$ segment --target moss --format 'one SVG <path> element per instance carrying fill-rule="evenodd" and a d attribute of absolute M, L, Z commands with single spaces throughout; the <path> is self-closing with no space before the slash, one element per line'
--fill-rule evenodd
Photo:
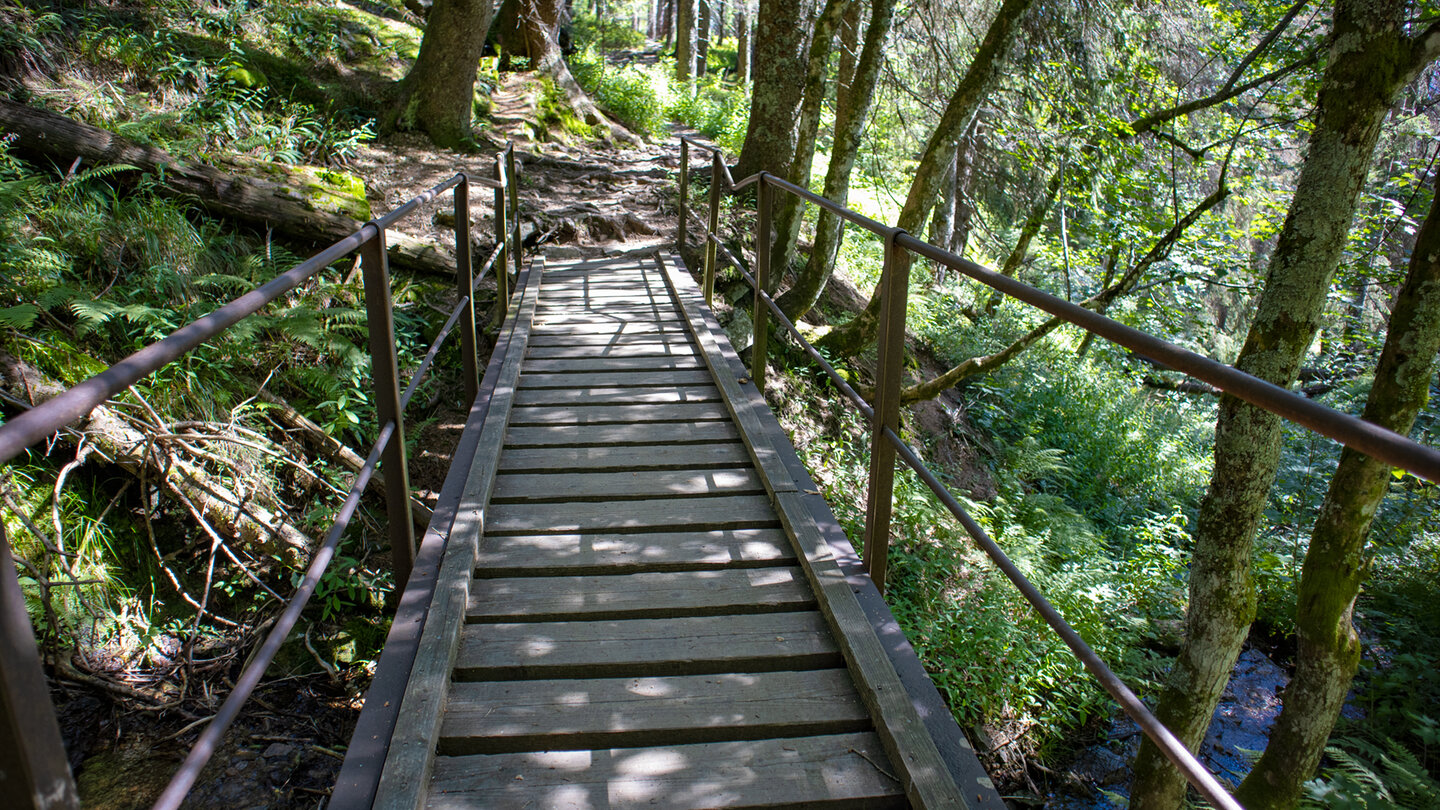
<path fill-rule="evenodd" d="M 569 104 L 562 90 L 548 78 L 542 78 L 541 89 L 536 102 L 536 116 L 538 126 L 534 129 L 538 140 L 555 139 L 565 141 L 575 138 L 590 140 L 597 137 L 595 129 L 577 116 Z"/>

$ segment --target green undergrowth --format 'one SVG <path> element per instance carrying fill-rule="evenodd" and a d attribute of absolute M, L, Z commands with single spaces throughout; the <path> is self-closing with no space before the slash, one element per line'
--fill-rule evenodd
<path fill-rule="evenodd" d="M 714 140 L 730 154 L 738 154 L 743 143 L 749 107 L 748 89 L 726 86 L 711 74 L 698 82 L 675 82 L 673 61 L 662 58 L 656 64 L 645 66 L 635 64 L 620 66 L 607 63 L 599 51 L 592 46 L 570 56 L 567 60 L 576 79 L 597 104 L 628 128 L 649 139 L 666 136 L 670 122 L 677 122 Z"/>

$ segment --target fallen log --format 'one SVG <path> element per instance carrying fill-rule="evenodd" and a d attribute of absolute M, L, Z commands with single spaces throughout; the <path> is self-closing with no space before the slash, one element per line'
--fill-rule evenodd
<path fill-rule="evenodd" d="M 159 190 L 169 196 L 197 202 L 213 215 L 268 229 L 293 239 L 328 244 L 348 236 L 364 224 L 355 217 L 369 214 L 340 192 L 340 186 L 329 182 L 324 170 L 299 171 L 279 169 L 278 180 L 230 173 L 208 165 L 178 158 L 165 151 L 49 111 L 0 99 L 0 134 L 13 137 L 16 149 L 69 165 L 78 158 L 95 165 L 128 165 L 160 179 Z M 454 257 L 448 250 L 392 229 L 386 232 L 390 263 L 399 268 L 450 278 L 454 278 Z"/>

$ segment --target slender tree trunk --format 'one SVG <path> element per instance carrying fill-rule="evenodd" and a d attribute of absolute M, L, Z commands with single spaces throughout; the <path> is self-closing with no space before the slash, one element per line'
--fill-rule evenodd
<path fill-rule="evenodd" d="M 795 80 L 804 70 L 804 56 L 807 38 L 809 3 L 796 0 L 760 0 L 753 46 L 753 78 L 752 99 L 745 140 L 735 171 L 736 177 L 744 177 L 763 170 L 784 177 L 788 176 L 795 147 L 795 132 L 804 84 Z"/>
<path fill-rule="evenodd" d="M 709 0 L 696 0 L 699 4 L 699 15 L 696 29 L 697 33 L 695 50 L 696 58 L 695 77 L 702 80 L 708 69 L 708 55 L 710 43 L 711 13 L 711 5 Z"/>
<path fill-rule="evenodd" d="M 1420 41 L 1409 41 L 1402 33 L 1406 4 L 1400 0 L 1339 0 L 1334 10 L 1329 63 L 1321 80 L 1315 125 L 1293 200 L 1271 261 L 1259 308 L 1235 366 L 1281 387 L 1294 383 L 1302 357 L 1318 331 L 1333 274 L 1340 258 L 1381 125 L 1398 90 L 1412 79 L 1440 46 L 1440 25 L 1433 26 Z M 1191 573 L 1185 639 L 1155 713 L 1192 751 L 1203 737 L 1254 616 L 1256 599 L 1250 567 L 1253 539 L 1263 513 L 1280 455 L 1281 419 L 1227 395 L 1221 398 L 1212 482 L 1200 508 Z M 1131 805 L 1136 810 L 1173 810 L 1183 802 L 1186 782 L 1146 739 L 1137 758 Z"/>
<path fill-rule="evenodd" d="M 836 79 L 835 108 L 836 131 L 840 121 L 848 120 L 851 90 L 854 81 L 859 53 L 859 37 L 862 14 L 867 4 L 860 2 L 853 2 L 847 6 L 841 21 L 839 35 L 839 54 Z"/>
<path fill-rule="evenodd" d="M 1303 567 L 1297 601 L 1297 652 L 1295 673 L 1283 694 L 1283 707 L 1264 753 L 1236 795 L 1250 810 L 1266 810 L 1296 807 L 1301 797 L 1304 782 L 1314 774 L 1357 668 L 1362 647 L 1351 620 L 1355 600 L 1369 569 L 1363 550 L 1372 521 L 1391 481 L 1390 466 L 1346 447 L 1319 512 Z M 1398 293 L 1363 419 L 1401 434 L 1409 434 L 1420 408 L 1425 405 L 1440 346 L 1440 207 L 1435 201 L 1418 236 L 1405 282 Z"/>
<path fill-rule="evenodd" d="M 400 99 L 393 107 L 396 112 L 383 122 L 387 128 L 425 132 L 437 146 L 459 149 L 470 145 L 474 89 L 479 62 L 495 10 L 495 0 L 435 0 L 429 12 L 425 32 L 416 61 L 400 86 Z"/>
<path fill-rule="evenodd" d="M 975 210 L 973 203 L 973 193 L 976 157 L 982 148 L 983 138 L 977 125 L 972 125 L 970 133 L 962 141 L 957 156 L 955 187 L 952 197 L 953 213 L 952 218 L 953 224 L 950 243 L 947 249 L 963 257 L 967 249 Z"/>
<path fill-rule="evenodd" d="M 992 22 L 964 77 L 950 99 L 923 152 L 896 226 L 910 233 L 919 233 L 934 202 L 943 174 L 944 165 L 998 80 L 1002 67 L 1019 31 L 1019 22 L 1035 0 L 1005 0 Z M 874 340 L 879 314 L 881 289 L 878 283 L 866 308 L 853 319 L 822 337 L 817 345 L 850 357 Z"/>
<path fill-rule="evenodd" d="M 946 166 L 940 186 L 940 199 L 936 205 L 931 218 L 927 239 L 930 244 L 948 250 L 953 237 L 954 229 L 955 199 L 957 183 L 959 154 L 964 148 L 964 140 L 961 139 Z M 933 280 L 937 284 L 944 280 L 945 266 L 936 262 L 933 269 Z"/>
<path fill-rule="evenodd" d="M 695 26 L 695 0 L 677 0 L 675 60 L 676 58 L 676 79 L 682 82 L 689 82 L 694 77 L 695 63 L 694 32 Z"/>
<path fill-rule="evenodd" d="M 836 33 L 842 16 L 848 6 L 859 5 L 859 0 L 828 0 L 816 23 L 810 46 L 802 102 L 798 120 L 795 152 L 790 164 L 789 181 L 804 188 L 809 187 L 816 140 L 826 89 L 826 77 Z M 772 283 L 777 284 L 792 262 L 806 207 L 798 197 L 783 193 L 779 198 L 775 218 L 776 241 L 772 255 Z"/>
<path fill-rule="evenodd" d="M 741 0 L 736 12 L 737 63 L 736 82 L 742 86 L 750 81 L 751 47 L 751 35 L 748 8 L 748 0 Z"/>
<path fill-rule="evenodd" d="M 893 20 L 895 0 L 872 0 L 870 22 L 867 28 L 863 47 L 856 65 L 843 116 L 837 116 L 834 139 L 823 195 L 843 206 L 847 204 L 849 185 L 861 138 L 871 105 L 882 59 L 882 54 Z M 843 236 L 842 221 L 829 211 L 823 210 L 818 213 L 815 242 L 806 266 L 792 286 L 777 299 L 777 303 L 791 320 L 796 320 L 813 306 L 827 283 Z"/>

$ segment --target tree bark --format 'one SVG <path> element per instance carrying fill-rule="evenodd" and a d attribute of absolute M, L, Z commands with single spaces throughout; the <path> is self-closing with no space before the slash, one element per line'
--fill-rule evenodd
<path fill-rule="evenodd" d="M 839 35 L 839 54 L 836 75 L 835 110 L 836 131 L 839 131 L 839 122 L 847 120 L 850 115 L 851 89 L 855 79 L 859 53 L 861 17 L 866 5 L 860 2 L 853 2 L 847 6 L 841 21 Z"/>
<path fill-rule="evenodd" d="M 695 57 L 695 75 L 697 80 L 704 78 L 707 72 L 708 55 L 711 36 L 712 16 L 711 3 L 707 0 L 696 0 L 699 4 L 698 20 L 696 28 Z"/>
<path fill-rule="evenodd" d="M 455 149 L 469 148 L 472 141 L 471 127 L 475 84 L 479 62 L 495 10 L 495 0 L 435 0 L 429 12 L 419 53 L 413 66 L 401 83 L 399 100 L 382 124 L 387 128 L 423 131 L 438 146 Z"/>
<path fill-rule="evenodd" d="M 947 163 L 940 185 L 940 197 L 931 216 L 927 239 L 929 243 L 948 250 L 953 239 L 955 223 L 955 199 L 957 184 L 959 155 L 964 148 L 964 139 L 961 139 Z M 934 281 L 937 285 L 944 280 L 945 266 L 935 262 L 932 275 Z"/>
<path fill-rule="evenodd" d="M 743 86 L 750 81 L 751 47 L 751 34 L 748 7 L 748 0 L 741 0 L 736 12 L 737 48 L 737 61 L 736 80 L 738 84 Z"/>
<path fill-rule="evenodd" d="M 760 0 L 753 44 L 753 78 L 752 99 L 744 142 L 734 175 L 745 177 L 763 170 L 787 178 L 795 147 L 795 132 L 803 87 L 795 78 L 806 70 L 803 61 L 807 39 L 809 3 L 798 0 Z"/>
<path fill-rule="evenodd" d="M 364 225 L 360 220 L 318 209 L 315 201 L 324 188 L 294 187 L 264 179 L 230 174 L 207 165 L 181 160 L 161 150 L 51 112 L 0 99 L 0 129 L 14 134 L 17 149 L 67 163 L 78 157 L 96 165 L 125 164 L 163 180 L 158 189 L 165 195 L 200 204 L 209 213 L 259 228 L 269 228 L 296 241 L 328 243 L 347 237 Z M 387 232 L 390 260 L 398 267 L 450 277 L 456 272 L 453 257 L 435 246 L 393 230 Z"/>
<path fill-rule="evenodd" d="M 1354 604 L 1369 567 L 1363 551 L 1372 521 L 1392 479 L 1389 465 L 1345 447 L 1313 529 L 1298 588 L 1296 670 L 1283 695 L 1283 706 L 1264 754 L 1238 790 L 1237 797 L 1251 810 L 1274 810 L 1296 807 L 1302 795 L 1304 782 L 1314 774 L 1360 661 L 1361 644 L 1351 620 Z M 1426 400 L 1440 350 L 1440 207 L 1434 202 L 1417 238 L 1405 281 L 1396 298 L 1386 339 L 1362 418 L 1400 434 L 1408 434 Z"/>
<path fill-rule="evenodd" d="M 574 112 L 587 124 L 627 144 L 639 144 L 639 139 L 622 126 L 603 115 L 573 77 L 564 61 L 558 39 L 561 16 L 561 0 L 519 0 L 518 15 L 532 69 L 550 78 L 563 93 Z"/>
<path fill-rule="evenodd" d="M 934 203 L 945 163 L 999 79 L 1001 69 L 1019 31 L 1019 22 L 1035 0 L 1005 0 L 989 27 L 961 82 L 952 95 L 922 154 L 896 226 L 909 233 L 918 233 Z M 817 342 L 819 346 L 850 357 L 874 339 L 879 317 L 881 289 L 878 283 L 865 309 L 850 321 L 830 331 Z"/>
<path fill-rule="evenodd" d="M 851 6 L 859 6 L 859 0 L 828 0 L 816 22 L 809 50 L 802 102 L 798 120 L 795 152 L 790 162 L 789 182 L 804 188 L 809 187 L 816 140 L 826 89 L 826 77 L 836 33 L 843 13 Z M 799 198 L 789 194 L 779 195 L 775 219 L 776 238 L 772 257 L 771 284 L 777 284 L 792 262 L 806 206 Z"/>
<path fill-rule="evenodd" d="M 850 179 L 871 105 L 882 59 L 882 53 L 891 28 L 896 0 L 872 0 L 870 19 L 861 53 L 857 61 L 844 115 L 837 116 L 834 141 L 824 187 L 824 196 L 842 206 L 847 204 Z M 816 239 L 806 266 L 792 285 L 776 301 L 789 318 L 796 320 L 813 306 L 826 285 L 843 237 L 842 221 L 832 213 L 822 209 L 817 216 Z"/>
<path fill-rule="evenodd" d="M 695 62 L 694 34 L 695 30 L 695 0 L 677 0 L 675 52 L 676 70 L 675 76 L 678 81 L 690 82 L 694 76 Z"/>
<path fill-rule="evenodd" d="M 1278 385 L 1290 386 L 1319 327 L 1334 270 L 1339 262 L 1381 125 L 1399 89 L 1409 83 L 1440 47 L 1440 24 L 1432 25 L 1419 40 L 1408 40 L 1403 33 L 1406 4 L 1400 0 L 1339 0 L 1334 10 L 1329 62 L 1320 84 L 1316 121 L 1294 197 L 1272 258 L 1258 310 L 1235 367 Z M 1256 598 L 1250 569 L 1252 545 L 1279 461 L 1281 418 L 1227 395 L 1221 398 L 1212 482 L 1200 508 L 1191 573 L 1185 639 L 1155 714 L 1193 751 L 1203 737 L 1254 616 Z M 1131 804 L 1135 810 L 1173 810 L 1185 796 L 1185 780 L 1146 738 L 1137 757 Z"/>

